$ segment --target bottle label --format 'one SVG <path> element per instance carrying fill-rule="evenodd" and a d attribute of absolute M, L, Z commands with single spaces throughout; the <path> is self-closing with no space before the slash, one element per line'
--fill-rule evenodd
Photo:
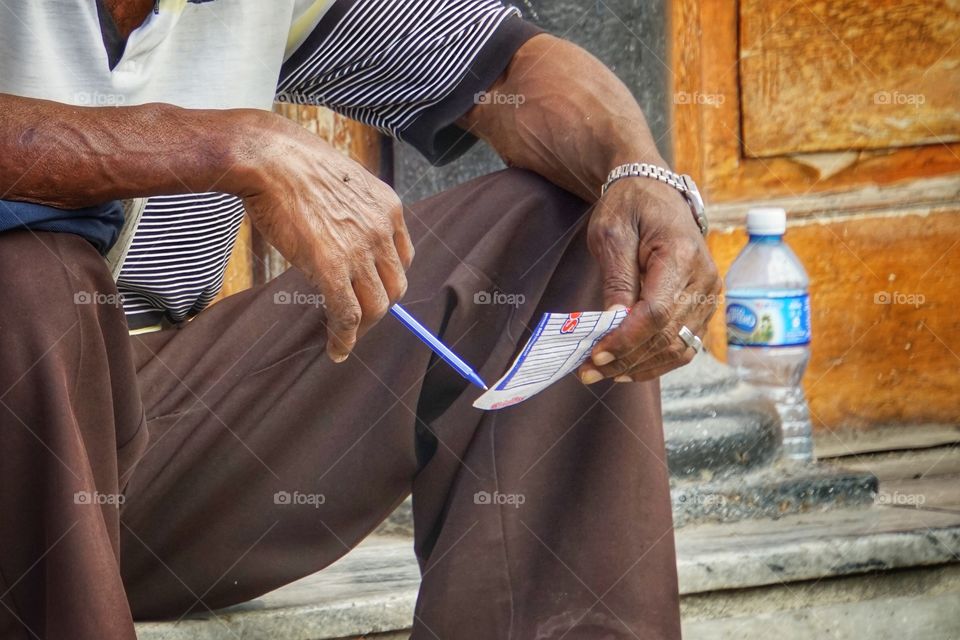
<path fill-rule="evenodd" d="M 726 320 L 728 344 L 747 346 L 792 346 L 809 344 L 811 336 L 809 295 L 805 292 L 769 292 L 771 293 L 745 296 L 727 294 L 726 299 Z"/>

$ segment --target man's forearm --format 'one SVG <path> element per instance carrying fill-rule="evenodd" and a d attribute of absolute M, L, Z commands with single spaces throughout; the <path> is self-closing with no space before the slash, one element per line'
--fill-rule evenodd
<path fill-rule="evenodd" d="M 641 109 L 627 88 L 611 71 L 590 54 L 573 44 L 544 33 L 533 38 L 518 50 L 506 71 L 490 89 L 491 97 L 471 110 L 459 121 L 460 125 L 491 144 L 508 164 L 535 171 L 558 185 L 592 202 L 599 197 L 599 189 L 612 167 L 629 162 L 647 162 L 663 164 Z"/>
<path fill-rule="evenodd" d="M 192 110 L 161 104 L 114 108 L 81 108 L 53 102 L 0 94 L 0 197 L 67 208 L 78 208 L 117 199 L 189 192 L 220 191 L 237 194 L 241 189 L 245 150 L 243 133 L 257 119 L 255 112 L 240 110 L 232 111 Z"/>

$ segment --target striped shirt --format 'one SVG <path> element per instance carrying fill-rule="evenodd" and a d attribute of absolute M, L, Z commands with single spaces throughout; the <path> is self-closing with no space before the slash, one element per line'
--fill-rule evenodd
<path fill-rule="evenodd" d="M 413 145 L 435 164 L 454 159 L 475 141 L 453 123 L 475 103 L 475 94 L 486 89 L 502 73 L 516 49 L 537 30 L 520 19 L 519 10 L 494 0 L 159 0 L 158 9 L 123 43 L 112 48 L 102 9 L 92 0 L 64 0 L 42 4 L 33 0 L 4 0 L 19 21 L 0 19 L 0 92 L 82 105 L 168 103 L 190 108 L 270 108 L 273 100 L 322 105 Z M 217 295 L 244 213 L 238 198 L 220 192 L 150 197 L 117 280 L 131 327 L 153 324 L 163 318 L 177 323 L 201 311 Z"/>

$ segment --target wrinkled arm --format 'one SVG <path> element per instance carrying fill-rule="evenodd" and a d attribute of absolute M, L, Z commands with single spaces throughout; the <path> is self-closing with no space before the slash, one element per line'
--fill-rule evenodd
<path fill-rule="evenodd" d="M 116 199 L 197 191 L 221 190 L 231 192 L 239 190 L 239 171 L 227 171 L 240 159 L 243 152 L 236 133 L 251 117 L 249 112 L 189 110 L 163 104 L 115 108 L 81 108 L 54 102 L 0 94 L 0 113 L 4 113 L 0 131 L 0 193 L 5 198 L 67 208 L 78 208 Z"/>

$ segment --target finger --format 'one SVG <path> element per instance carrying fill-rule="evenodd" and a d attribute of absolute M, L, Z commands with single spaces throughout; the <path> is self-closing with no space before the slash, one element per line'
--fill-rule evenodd
<path fill-rule="evenodd" d="M 347 358 L 357 339 L 357 333 L 362 317 L 362 309 L 350 280 L 344 273 L 337 276 L 327 277 L 321 284 L 321 289 L 324 293 L 325 299 L 327 342 L 327 353 L 334 362 L 341 362 Z"/>
<path fill-rule="evenodd" d="M 626 374 L 622 374 L 613 379 L 615 382 L 620 383 L 643 382 L 656 379 L 683 365 L 672 364 L 670 365 L 664 365 L 648 370 L 633 372 Z"/>
<path fill-rule="evenodd" d="M 685 326 L 698 336 L 704 331 L 712 310 L 712 298 L 699 292 L 696 285 L 692 285 L 675 297 L 676 305 L 673 318 L 662 331 L 654 335 L 644 343 L 639 345 L 627 354 L 614 360 L 608 364 L 597 368 L 604 377 L 614 378 L 632 369 L 645 368 L 650 363 L 659 363 L 675 358 L 679 359 L 686 347 L 679 335 L 681 327 Z"/>
<path fill-rule="evenodd" d="M 591 223 L 588 229 L 588 241 L 591 252 L 598 261 L 600 266 L 602 282 L 602 291 L 605 309 L 615 305 L 630 306 L 637 300 L 640 289 L 640 267 L 638 261 L 639 238 L 636 229 L 626 224 L 619 217 L 608 221 L 601 219 Z M 599 215 L 601 211 L 595 211 L 593 215 Z M 606 206 L 601 202 L 598 207 Z"/>
<path fill-rule="evenodd" d="M 353 280 L 353 287 L 356 297 L 361 309 L 361 320 L 356 334 L 360 337 L 385 315 L 389 309 L 390 303 L 390 298 L 381 277 L 379 270 L 375 264 L 369 264 L 362 268 Z"/>
<path fill-rule="evenodd" d="M 675 351 L 662 351 L 657 355 L 644 361 L 644 365 L 640 367 L 632 367 L 621 369 L 616 373 L 605 372 L 605 367 L 596 367 L 588 361 L 582 365 L 578 374 L 582 382 L 589 385 L 604 379 L 612 379 L 616 382 L 623 383 L 651 379 L 689 363 L 695 357 L 696 353 L 692 348 L 688 347 L 678 338 L 681 344 L 675 347 Z"/>
<path fill-rule="evenodd" d="M 671 371 L 690 363 L 697 353 L 691 348 L 687 348 L 679 359 L 672 359 L 654 364 L 648 367 L 640 369 L 635 369 L 618 376 L 628 378 L 632 381 L 640 382 L 657 378 Z"/>
<path fill-rule="evenodd" d="M 648 379 L 650 371 L 665 372 L 683 366 L 691 362 L 702 349 L 696 349 L 685 342 L 678 334 L 677 338 L 672 342 L 668 349 L 664 350 L 615 376 L 613 378 L 627 376 L 633 379 Z M 705 326 L 698 331 L 693 334 L 699 337 L 706 330 Z"/>
<path fill-rule="evenodd" d="M 663 332 L 653 335 L 649 340 L 635 348 L 626 356 L 612 360 L 606 365 L 598 366 L 589 358 L 581 367 L 582 372 L 591 369 L 596 370 L 604 378 L 613 378 L 628 371 L 636 366 L 636 363 L 646 360 L 655 355 L 662 352 L 669 347 L 669 342 Z"/>
<path fill-rule="evenodd" d="M 608 365 L 617 359 L 625 357 L 666 328 L 676 313 L 676 294 L 686 286 L 689 276 L 673 252 L 660 251 L 652 254 L 648 261 L 642 287 L 641 298 L 631 306 L 631 311 L 618 328 L 608 334 L 598 342 L 592 351 L 591 361 L 598 366 Z"/>
<path fill-rule="evenodd" d="M 379 275 L 379 278 L 391 304 L 401 299 L 406 292 L 408 284 L 405 271 L 399 255 L 392 250 L 378 256 L 376 262 L 376 270 Z"/>
<path fill-rule="evenodd" d="M 415 250 L 407 228 L 401 212 L 398 225 L 395 225 L 395 229 L 393 237 L 396 252 L 402 265 L 402 270 L 408 269 L 411 265 L 415 254 Z"/>

